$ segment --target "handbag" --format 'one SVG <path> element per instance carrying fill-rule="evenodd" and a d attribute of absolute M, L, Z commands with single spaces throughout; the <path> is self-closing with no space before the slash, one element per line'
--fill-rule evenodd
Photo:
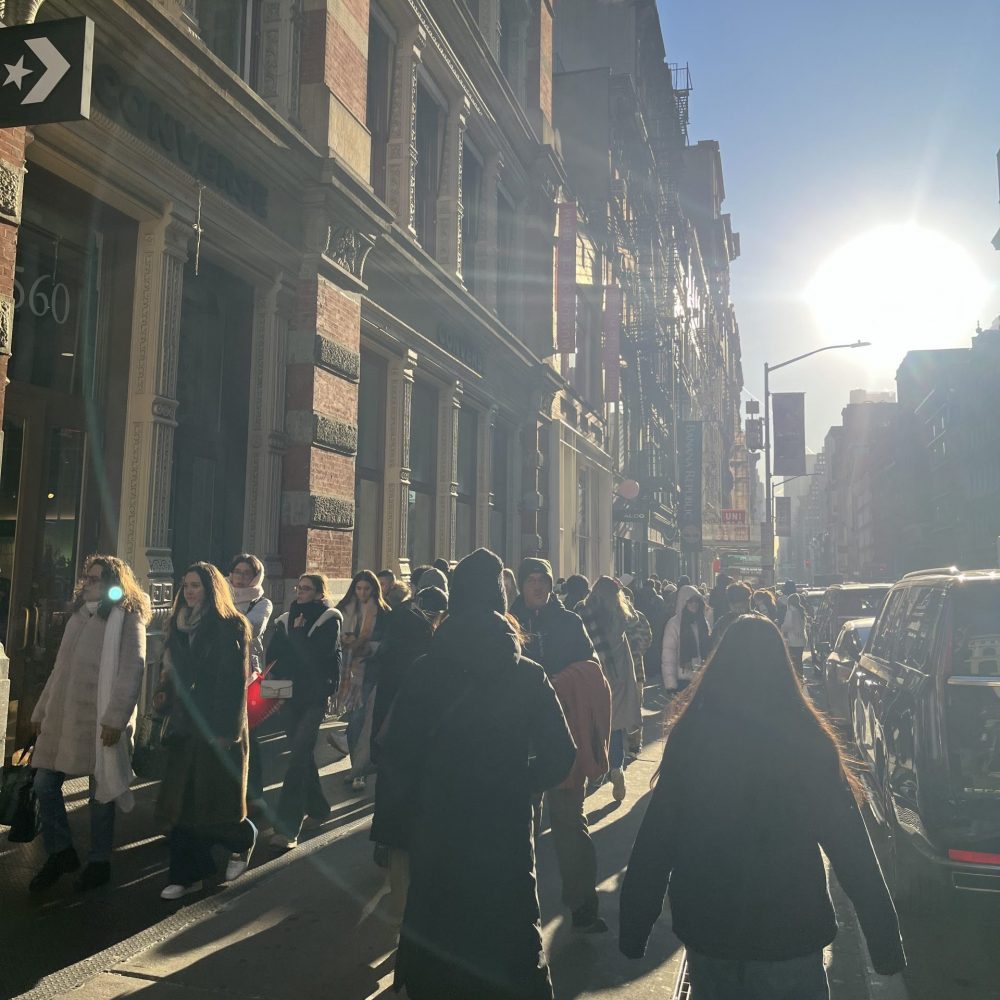
<path fill-rule="evenodd" d="M 166 767 L 167 750 L 170 744 L 171 718 L 169 714 L 162 715 L 154 712 L 145 714 L 138 720 L 132 759 L 132 768 L 136 775 L 143 779 L 154 780 L 162 778 Z"/>
<path fill-rule="evenodd" d="M 9 826 L 8 841 L 14 843 L 31 843 L 40 831 L 40 810 L 33 787 L 35 771 L 30 764 L 33 747 L 28 747 L 13 756 L 14 765 L 4 778 L 0 791 L 0 825 Z"/>
<path fill-rule="evenodd" d="M 280 679 L 262 678 L 260 685 L 260 689 L 261 697 L 265 699 L 287 700 L 292 698 L 293 694 L 293 682 L 289 679 Z"/>

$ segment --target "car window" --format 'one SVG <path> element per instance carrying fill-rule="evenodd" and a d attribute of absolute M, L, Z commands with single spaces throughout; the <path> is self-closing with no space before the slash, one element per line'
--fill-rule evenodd
<path fill-rule="evenodd" d="M 908 666 L 925 672 L 929 671 L 934 638 L 943 603 L 943 592 L 938 588 L 926 586 L 913 588 L 913 597 L 908 603 L 901 619 L 898 636 L 897 659 Z"/>
<path fill-rule="evenodd" d="M 845 590 L 840 592 L 837 608 L 838 615 L 842 617 L 854 617 L 859 618 L 876 616 L 884 603 L 887 591 L 883 589 L 863 590 Z"/>
<path fill-rule="evenodd" d="M 955 596 L 952 651 L 952 674 L 974 676 L 1000 676 L 1000 581 L 983 584 L 975 584 L 956 587 L 953 592 Z"/>
<path fill-rule="evenodd" d="M 867 625 L 865 626 L 860 626 L 854 630 L 859 648 L 859 650 L 864 649 L 872 630 L 872 626 Z"/>
<path fill-rule="evenodd" d="M 901 608 L 907 595 L 906 590 L 897 590 L 891 594 L 877 622 L 875 635 L 873 636 L 870 651 L 873 656 L 887 661 L 892 659 L 894 638 L 894 631 Z"/>

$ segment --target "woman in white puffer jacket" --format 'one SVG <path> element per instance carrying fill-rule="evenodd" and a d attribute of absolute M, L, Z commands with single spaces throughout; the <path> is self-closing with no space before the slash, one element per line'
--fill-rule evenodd
<path fill-rule="evenodd" d="M 675 613 L 665 628 L 661 653 L 661 670 L 665 689 L 669 692 L 681 691 L 690 683 L 694 673 L 708 656 L 710 651 L 709 628 L 705 612 L 705 600 L 698 588 L 692 585 L 684 585 L 678 592 Z"/>
<path fill-rule="evenodd" d="M 797 594 L 793 594 L 788 597 L 786 613 L 780 630 L 789 650 L 793 664 L 801 677 L 803 670 L 803 654 L 808 641 L 807 617 L 801 601 L 801 597 Z"/>

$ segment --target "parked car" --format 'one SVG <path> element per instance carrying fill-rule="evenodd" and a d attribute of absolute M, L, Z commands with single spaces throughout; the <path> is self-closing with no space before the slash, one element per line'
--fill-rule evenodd
<path fill-rule="evenodd" d="M 836 721 L 846 724 L 850 717 L 849 700 L 849 680 L 860 658 L 874 623 L 874 617 L 849 620 L 842 629 L 831 652 L 823 665 L 822 680 L 826 703 L 827 714 Z"/>
<path fill-rule="evenodd" d="M 942 892 L 956 890 L 1000 893 L 1000 571 L 937 570 L 908 575 L 893 587 L 850 681 L 852 730 L 867 773 L 865 779 L 872 809 L 888 834 L 887 870 L 899 901 L 931 906 Z"/>
<path fill-rule="evenodd" d="M 811 629 L 813 663 L 824 663 L 846 622 L 860 618 L 877 616 L 891 588 L 892 584 L 858 584 L 849 583 L 835 585 L 828 588 L 819 605 Z"/>

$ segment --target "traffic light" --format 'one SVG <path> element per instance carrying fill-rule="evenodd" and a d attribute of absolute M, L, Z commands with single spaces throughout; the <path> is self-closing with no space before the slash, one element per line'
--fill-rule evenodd
<path fill-rule="evenodd" d="M 758 451 L 762 450 L 764 446 L 763 431 L 763 421 L 759 418 L 747 418 L 746 423 L 746 446 L 749 451 Z"/>

